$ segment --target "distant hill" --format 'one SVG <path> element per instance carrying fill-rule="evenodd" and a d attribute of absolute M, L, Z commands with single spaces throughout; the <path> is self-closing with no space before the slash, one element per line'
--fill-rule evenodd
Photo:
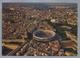
<path fill-rule="evenodd" d="M 3 3 L 2 5 L 3 7 L 12 6 L 16 6 L 14 7 L 18 6 L 22 7 L 20 6 L 29 7 L 33 7 L 37 9 L 38 8 L 39 9 L 43 9 L 54 8 L 56 6 L 61 6 L 73 8 L 77 8 L 77 4 L 75 3 Z"/>

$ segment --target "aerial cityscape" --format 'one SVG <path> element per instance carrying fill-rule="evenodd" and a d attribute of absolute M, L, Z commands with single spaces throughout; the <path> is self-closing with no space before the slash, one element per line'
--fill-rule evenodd
<path fill-rule="evenodd" d="M 77 15 L 78 17 L 77 4 L 75 3 L 3 3 L 2 6 L 2 55 L 5 56 L 77 56 Z"/>

